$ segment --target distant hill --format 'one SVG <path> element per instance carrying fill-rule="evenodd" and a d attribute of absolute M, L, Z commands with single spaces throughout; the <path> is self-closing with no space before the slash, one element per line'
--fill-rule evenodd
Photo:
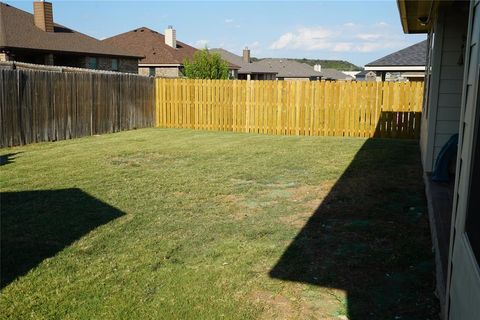
<path fill-rule="evenodd" d="M 289 59 L 291 60 L 295 60 L 295 61 L 308 64 L 312 66 L 319 64 L 324 68 L 330 68 L 342 71 L 361 71 L 364 69 L 363 68 L 355 65 L 347 61 L 341 60 L 328 60 L 312 59 L 308 59 L 305 58 L 301 59 Z"/>
<path fill-rule="evenodd" d="M 319 64 L 324 68 L 330 68 L 342 71 L 361 71 L 364 69 L 363 68 L 355 65 L 347 61 L 341 60 L 330 60 L 312 59 L 308 59 L 305 58 L 301 59 L 287 59 L 289 60 L 293 60 L 301 63 L 305 63 L 310 65 L 313 66 L 317 64 Z M 258 61 L 263 59 L 253 58 L 252 57 L 252 61 Z"/>

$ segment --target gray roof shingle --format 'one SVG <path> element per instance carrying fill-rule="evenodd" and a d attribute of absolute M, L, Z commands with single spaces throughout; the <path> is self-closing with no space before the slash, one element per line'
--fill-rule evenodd
<path fill-rule="evenodd" d="M 220 54 L 221 57 L 228 62 L 241 67 L 238 71 L 239 74 L 250 74 L 267 73 L 276 74 L 277 72 L 260 64 L 256 62 L 247 63 L 243 61 L 243 57 L 239 56 L 228 51 L 220 48 L 215 48 L 213 49 L 209 49 L 211 52 Z"/>
<path fill-rule="evenodd" d="M 262 66 L 270 70 L 278 72 L 277 77 L 280 78 L 301 78 L 322 77 L 321 73 L 316 71 L 309 65 L 295 61 L 286 59 L 276 58 L 268 58 L 255 62 L 260 66 Z"/>
<path fill-rule="evenodd" d="M 427 39 L 418 43 L 393 53 L 388 55 L 384 57 L 369 63 L 365 66 L 425 66 L 426 62 L 427 50 Z"/>
<path fill-rule="evenodd" d="M 342 72 L 335 69 L 327 68 L 322 68 L 320 72 L 322 76 L 322 80 L 351 80 L 354 78 Z"/>

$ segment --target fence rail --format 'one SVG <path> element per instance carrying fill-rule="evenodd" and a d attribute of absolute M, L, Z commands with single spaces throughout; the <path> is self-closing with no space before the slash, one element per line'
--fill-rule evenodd
<path fill-rule="evenodd" d="M 398 83 L 384 82 L 266 81 L 160 79 L 156 79 L 156 104 L 157 126 L 169 128 L 185 128 L 259 133 L 280 135 L 343 136 L 370 137 L 419 138 L 423 87 L 423 82 Z"/>
<path fill-rule="evenodd" d="M 145 127 L 153 127 L 155 123 L 155 85 L 152 79 L 135 75 L 119 74 L 85 73 L 66 73 L 26 70 L 14 70 L 0 69 L 0 116 L 1 134 L 0 143 L 1 147 L 27 144 L 34 142 L 60 140 Z"/>

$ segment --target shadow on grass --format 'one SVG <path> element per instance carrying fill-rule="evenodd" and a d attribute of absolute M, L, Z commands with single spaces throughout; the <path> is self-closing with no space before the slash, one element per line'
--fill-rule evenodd
<path fill-rule="evenodd" d="M 21 153 L 22 152 L 18 152 L 16 153 L 12 153 L 0 155 L 0 166 L 3 166 L 14 162 L 14 160 L 19 153 Z"/>
<path fill-rule="evenodd" d="M 68 189 L 41 191 L 5 192 L 0 194 L 1 208 L 1 288 L 3 288 L 18 277 L 25 274 L 45 259 L 51 257 L 69 245 L 94 229 L 123 215 L 121 211 L 93 197 L 79 189 Z"/>
<path fill-rule="evenodd" d="M 318 286 L 341 289 L 347 292 L 346 310 L 342 310 L 350 320 L 367 319 L 432 319 L 438 316 L 438 303 L 434 297 L 434 267 L 419 155 L 417 142 L 410 140 L 369 139 L 361 148 L 350 165 L 269 273 L 272 278 L 309 284 Z"/>

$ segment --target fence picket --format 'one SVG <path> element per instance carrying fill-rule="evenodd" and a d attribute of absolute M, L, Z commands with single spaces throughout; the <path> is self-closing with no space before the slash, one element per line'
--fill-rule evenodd
<path fill-rule="evenodd" d="M 386 137 L 417 138 L 419 135 L 420 115 L 423 91 L 423 83 L 361 82 L 331 82 L 273 81 L 156 79 L 156 122 L 158 126 L 241 132 L 250 132 L 281 135 L 321 135 L 325 136 Z"/>

